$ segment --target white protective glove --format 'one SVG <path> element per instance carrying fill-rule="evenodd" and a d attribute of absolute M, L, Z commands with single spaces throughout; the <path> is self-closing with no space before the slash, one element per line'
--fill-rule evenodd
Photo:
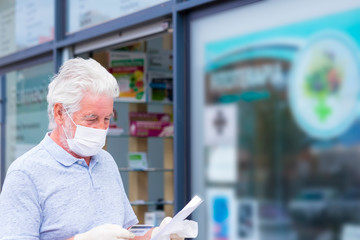
<path fill-rule="evenodd" d="M 134 234 L 123 228 L 119 225 L 113 224 L 105 224 L 96 227 L 92 229 L 87 232 L 76 235 L 75 234 L 74 240 L 124 240 L 134 238 L 135 236 Z"/>
<path fill-rule="evenodd" d="M 183 221 L 176 223 L 176 224 L 171 230 L 171 232 L 162 232 L 162 235 L 157 238 L 156 240 L 180 240 L 186 238 L 193 238 L 197 237 L 198 233 L 198 226 L 197 222 L 189 220 L 183 220 Z M 162 220 L 162 221 L 159 227 L 155 227 L 153 231 L 152 230 L 151 239 L 168 224 L 172 219 L 171 217 L 167 217 Z"/>

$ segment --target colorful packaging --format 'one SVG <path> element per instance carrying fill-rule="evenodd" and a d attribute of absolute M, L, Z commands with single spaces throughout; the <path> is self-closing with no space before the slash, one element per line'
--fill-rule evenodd
<path fill-rule="evenodd" d="M 173 136 L 173 130 L 172 115 L 165 113 L 148 113 L 131 112 L 129 115 L 129 124 L 130 122 L 129 130 L 130 136 L 157 137 L 166 137 Z"/>

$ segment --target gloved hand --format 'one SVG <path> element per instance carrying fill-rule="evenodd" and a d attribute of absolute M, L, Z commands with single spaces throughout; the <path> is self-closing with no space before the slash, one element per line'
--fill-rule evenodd
<path fill-rule="evenodd" d="M 96 227 L 92 229 L 87 232 L 76 235 L 75 234 L 74 240 L 122 240 L 134 238 L 135 236 L 134 234 L 123 228 L 119 225 L 113 224 L 105 224 Z"/>
<path fill-rule="evenodd" d="M 156 239 L 159 240 L 170 240 L 168 239 L 175 240 L 182 240 L 185 238 L 193 238 L 197 237 L 198 233 L 198 226 L 197 222 L 189 220 L 184 220 L 180 222 L 179 222 L 173 227 L 171 232 L 164 232 L 161 234 L 163 235 Z M 172 219 L 171 217 L 167 217 L 165 218 L 164 218 L 159 227 L 155 227 L 153 231 L 152 230 L 151 239 L 168 224 Z"/>

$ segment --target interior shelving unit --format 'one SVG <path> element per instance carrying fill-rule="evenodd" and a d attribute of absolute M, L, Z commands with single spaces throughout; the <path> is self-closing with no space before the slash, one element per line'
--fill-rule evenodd
<path fill-rule="evenodd" d="M 157 169 L 151 168 L 143 170 L 118 169 L 121 171 L 127 171 L 129 175 L 129 199 L 132 204 L 135 213 L 138 217 L 140 223 L 144 223 L 144 214 L 148 209 L 148 205 L 154 205 L 159 204 L 163 205 L 166 216 L 173 216 L 174 189 L 173 188 L 174 181 L 173 170 L 173 140 L 171 137 L 162 138 L 164 142 L 163 153 L 163 169 Z M 154 202 L 149 201 L 148 192 L 149 184 L 160 184 L 158 183 L 149 183 L 148 178 L 149 172 L 153 172 L 155 171 L 163 171 L 164 179 L 163 178 L 164 188 L 164 193 L 163 197 L 164 201 Z M 148 142 L 146 137 L 129 137 L 129 152 L 148 152 Z M 129 103 L 129 112 L 147 112 L 147 105 L 145 104 Z M 172 114 L 172 105 L 164 105 L 164 112 Z"/>
<path fill-rule="evenodd" d="M 152 101 L 148 99 L 145 101 L 135 101 L 118 98 L 114 100 L 114 108 L 118 114 L 116 124 L 120 128 L 119 131 L 109 131 L 108 138 L 109 151 L 114 157 L 118 165 L 128 197 L 140 223 L 144 223 L 144 213 L 150 211 L 158 210 L 160 208 L 164 210 L 166 216 L 174 216 L 174 174 L 173 137 L 154 137 L 132 136 L 129 132 L 129 113 L 134 112 L 145 113 L 149 112 L 166 113 L 173 115 L 173 102 L 168 102 Z M 153 54 L 159 50 L 160 58 L 167 56 L 172 50 L 172 34 L 166 34 L 130 43 L 130 46 L 136 46 L 134 52 L 141 52 L 146 53 L 149 51 Z M 147 153 L 148 169 L 140 170 L 134 169 L 130 169 L 127 163 L 127 154 L 133 152 L 143 152 Z M 134 51 L 126 45 L 122 45 L 111 49 L 106 49 L 91 53 L 91 57 L 102 63 L 103 66 L 109 66 L 109 58 L 108 51 Z M 147 59 L 148 63 L 144 67 L 147 74 L 157 69 L 152 68 L 150 63 L 152 60 Z M 153 47 L 156 41 L 157 47 L 154 51 Z M 168 59 L 168 64 L 172 65 L 171 59 Z M 167 70 L 172 72 L 172 67 Z"/>

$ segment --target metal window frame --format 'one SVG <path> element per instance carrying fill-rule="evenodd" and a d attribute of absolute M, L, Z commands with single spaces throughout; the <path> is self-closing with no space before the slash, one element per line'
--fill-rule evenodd
<path fill-rule="evenodd" d="M 0 191 L 1 191 L 3 180 L 4 182 L 5 174 L 5 146 L 5 123 L 6 103 L 5 95 L 6 93 L 6 88 L 5 75 L 0 75 L 0 129 L 1 127 L 0 136 L 0 186 Z"/>
<path fill-rule="evenodd" d="M 126 29 L 122 31 L 118 31 L 100 38 L 93 39 L 78 43 L 74 45 L 74 54 L 78 55 L 82 53 L 89 52 L 95 49 L 99 49 L 103 48 L 138 39 L 154 35 L 159 33 L 168 31 L 170 29 L 171 25 L 170 21 L 166 20 L 158 21 L 143 25 L 133 29 Z"/>

